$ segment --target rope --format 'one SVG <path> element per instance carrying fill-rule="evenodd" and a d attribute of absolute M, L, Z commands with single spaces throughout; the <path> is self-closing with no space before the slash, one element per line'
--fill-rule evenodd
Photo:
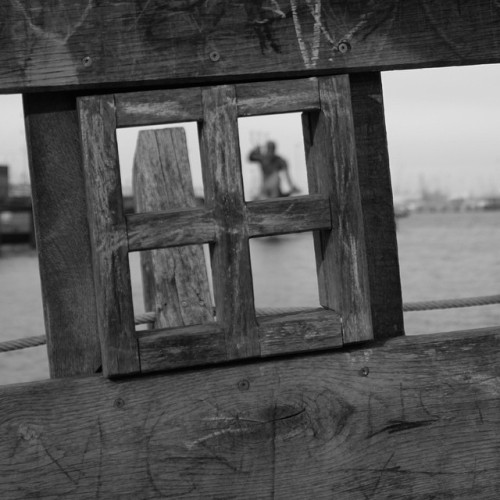
<path fill-rule="evenodd" d="M 403 311 L 408 312 L 455 308 L 460 308 L 496 304 L 500 303 L 500 295 L 495 295 L 491 296 L 487 296 L 458 299 L 439 300 L 433 301 L 412 302 L 403 304 Z"/>
<path fill-rule="evenodd" d="M 155 312 L 143 312 L 145 313 L 135 315 L 135 325 L 145 324 L 147 323 L 151 323 L 155 321 L 156 316 Z"/>
<path fill-rule="evenodd" d="M 29 337 L 3 342 L 0 343 L 0 352 L 5 352 L 17 350 L 44 345 L 46 342 L 46 336 L 32 336 L 34 337 Z"/>
<path fill-rule="evenodd" d="M 494 295 L 492 296 L 486 296 L 456 299 L 430 301 L 412 302 L 403 304 L 403 312 L 409 312 L 455 308 L 459 308 L 498 304 L 500 303 L 500 295 Z M 0 342 L 0 353 L 44 345 L 46 342 L 46 336 L 34 336 L 4 342 Z M 257 316 L 261 316 L 285 314 L 290 314 L 302 312 L 311 312 L 319 308 L 304 307 L 296 308 L 274 308 L 256 309 Z M 135 323 L 136 325 L 154 322 L 156 315 L 154 312 L 146 312 L 135 316 Z"/>

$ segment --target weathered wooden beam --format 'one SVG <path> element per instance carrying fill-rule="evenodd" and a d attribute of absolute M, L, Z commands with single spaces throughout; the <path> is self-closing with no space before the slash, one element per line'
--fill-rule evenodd
<path fill-rule="evenodd" d="M 153 328 L 161 328 L 213 323 L 213 308 L 203 247 L 199 244 L 175 248 L 151 250 L 140 254 L 145 310 L 157 313 Z M 185 132 L 184 128 L 165 128 L 165 129 L 141 131 L 138 136 L 133 167 L 133 182 L 135 206 L 138 211 L 148 212 L 156 212 L 169 209 L 194 207 L 196 202 L 192 180 Z"/>
<path fill-rule="evenodd" d="M 50 94 L 33 94 L 24 96 L 24 108 L 29 157 L 36 241 L 38 251 L 50 373 L 53 378 L 95 373 L 101 367 L 101 357 L 97 326 L 97 312 L 94 291 L 90 238 L 88 224 L 79 130 L 75 99 L 70 96 L 54 93 Z"/>
<path fill-rule="evenodd" d="M 48 381 L 0 388 L 0 497 L 14 500 L 37 497 L 100 498 L 249 498 L 303 499 L 308 498 L 433 498 L 476 499 L 497 498 L 500 491 L 500 414 L 499 327 L 472 332 L 395 338 L 377 345 L 340 352 L 139 378 L 112 382 L 100 376 Z"/>
<path fill-rule="evenodd" d="M 216 243 L 211 246 L 213 283 L 217 321 L 226 332 L 227 355 L 229 359 L 257 356 L 261 353 L 256 326 L 250 255 L 243 188 L 237 120 L 237 106 L 234 86 L 218 86 L 204 89 L 202 95 L 204 118 L 200 130 L 200 145 L 206 207 L 213 211 L 218 223 L 217 228 Z"/>
<path fill-rule="evenodd" d="M 97 309 L 97 323 L 101 345 L 103 364 L 103 373 L 107 376 L 130 374 L 140 372 L 139 356 L 135 330 L 128 252 L 128 243 L 121 187 L 115 119 L 115 109 L 113 96 L 103 96 L 92 98 L 80 98 L 77 103 L 81 128 L 81 137 L 90 233 L 92 244 L 92 259 Z"/>
<path fill-rule="evenodd" d="M 193 366 L 204 367 L 225 361 L 233 361 L 241 356 L 238 352 L 236 355 L 226 354 L 225 330 L 218 324 L 206 324 L 156 330 L 149 332 L 138 332 L 141 367 L 143 373 Z M 255 332 L 260 341 L 260 356 L 265 357 L 279 355 L 303 353 L 310 351 L 322 351 L 342 347 L 343 343 L 341 317 L 337 312 L 321 308 L 316 310 L 259 317 Z"/>
<path fill-rule="evenodd" d="M 203 119 L 201 88 L 191 88 L 147 91 L 128 93 L 115 93 L 117 127 L 141 126 L 180 122 L 199 121 Z M 305 79 L 262 82 L 238 85 L 236 89 L 238 109 L 238 116 L 249 116 L 319 109 L 319 99 L 316 78 Z"/>
<path fill-rule="evenodd" d="M 317 229 L 331 229 L 332 223 L 329 198 L 327 195 L 310 195 L 306 196 L 256 201 L 247 203 L 247 219 L 249 231 L 249 236 L 254 237 L 258 236 L 284 234 L 288 233 L 310 231 Z"/>
<path fill-rule="evenodd" d="M 384 114 L 383 93 L 380 73 L 363 73 L 350 76 L 352 104 L 354 121 L 359 183 L 363 210 L 364 232 L 366 244 L 372 321 L 374 337 L 380 339 L 404 334 L 401 286 L 392 191 Z"/>
<path fill-rule="evenodd" d="M 94 2 L 88 0 L 36 3 L 25 0 L 6 0 L 0 6 L 0 92 L 24 92 L 43 89 L 98 88 L 144 84 L 168 84 L 207 79 L 214 81 L 223 77 L 251 78 L 269 76 L 310 76 L 327 72 L 377 71 L 404 68 L 493 63 L 500 62 L 500 5 L 495 1 L 407 0 L 403 2 L 362 0 L 356 2 L 349 0 L 277 0 L 272 2 L 207 0 L 166 2 L 129 0 Z"/>
<path fill-rule="evenodd" d="M 274 316 L 264 316 L 258 318 L 259 328 L 259 334 L 261 341 L 261 357 L 297 353 L 315 350 L 322 350 L 341 347 L 343 343 L 342 328 L 342 320 L 340 314 L 334 311 L 321 308 L 315 311 L 309 312 L 283 314 Z"/>
<path fill-rule="evenodd" d="M 238 105 L 238 115 L 243 117 L 248 116 L 297 112 L 319 109 L 320 105 L 318 92 L 317 81 L 314 77 L 309 79 L 273 81 L 237 85 L 236 90 Z"/>
<path fill-rule="evenodd" d="M 304 113 L 303 124 L 308 179 L 310 193 L 328 195 L 331 203 L 332 223 L 331 229 L 314 232 L 314 238 L 320 301 L 321 305 L 339 312 L 342 316 L 344 340 L 345 344 L 373 339 L 371 316 L 368 274 L 361 202 L 357 168 L 357 159 L 349 80 L 347 74 L 333 77 L 324 77 L 319 79 L 321 111 Z"/>
<path fill-rule="evenodd" d="M 201 244 L 215 241 L 216 225 L 212 211 L 201 208 L 188 208 L 186 209 L 175 209 L 154 213 L 147 213 L 131 214 L 126 216 L 128 236 L 129 251 L 136 251 L 182 245 Z"/>

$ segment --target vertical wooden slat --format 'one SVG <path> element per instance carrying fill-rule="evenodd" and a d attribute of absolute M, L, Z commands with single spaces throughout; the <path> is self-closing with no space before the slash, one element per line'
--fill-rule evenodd
<path fill-rule="evenodd" d="M 128 258 L 128 248 L 125 216 L 124 216 L 117 148 L 114 98 L 110 96 L 80 98 L 79 107 L 89 220 L 92 241 L 94 276 L 98 309 L 98 324 L 103 356 L 103 371 L 106 376 L 123 375 L 140 371 L 138 346 L 135 334 L 134 318 Z"/>
<path fill-rule="evenodd" d="M 144 294 L 144 304 L 147 311 L 155 311 L 157 315 L 154 327 L 159 328 L 194 325 L 213 322 L 213 310 L 203 249 L 201 245 L 152 250 L 140 253 Z M 134 199 L 137 212 L 159 212 L 174 208 L 196 207 L 196 203 L 191 176 L 185 132 L 183 128 L 169 128 L 165 129 L 141 131 L 138 138 L 134 162 Z"/>
<path fill-rule="evenodd" d="M 233 86 L 219 86 L 203 90 L 202 98 L 204 114 L 200 135 L 206 207 L 213 209 L 215 217 L 218 222 L 216 243 L 211 246 L 213 279 L 217 322 L 225 329 L 227 351 L 230 358 L 257 356 L 260 352 L 256 327 L 248 234 L 246 223 L 246 210 L 244 199 L 237 122 L 237 111 L 235 91 Z"/>
<path fill-rule="evenodd" d="M 306 113 L 303 120 L 310 193 L 330 194 L 332 213 L 332 231 L 318 231 L 315 235 L 315 244 L 321 304 L 340 313 L 342 317 L 344 342 L 349 343 L 372 339 L 372 332 L 368 275 L 357 167 L 355 138 L 348 75 L 333 76 L 318 79 L 321 105 L 321 111 Z"/>
<path fill-rule="evenodd" d="M 49 94 L 27 94 L 23 97 L 30 169 L 36 241 L 38 251 L 50 374 L 54 378 L 91 374 L 97 371 L 101 365 L 99 338 L 97 332 L 97 317 L 92 268 L 90 237 L 88 227 L 78 119 L 74 97 L 57 93 Z"/>
<path fill-rule="evenodd" d="M 367 251 L 371 306 L 374 337 L 379 340 L 404 334 L 402 299 L 395 221 L 386 134 L 382 85 L 380 73 L 373 72 L 350 75 L 352 102 L 356 141 L 359 178 L 363 211 L 365 240 Z"/>

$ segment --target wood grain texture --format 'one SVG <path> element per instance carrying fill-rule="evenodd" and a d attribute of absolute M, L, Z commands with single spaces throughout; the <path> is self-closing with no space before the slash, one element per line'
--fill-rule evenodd
<path fill-rule="evenodd" d="M 202 119 L 201 90 L 197 88 L 183 88 L 185 89 L 163 90 L 115 94 L 117 128 L 118 127 L 141 126 L 180 122 L 198 121 Z"/>
<path fill-rule="evenodd" d="M 200 121 L 203 117 L 201 100 L 202 96 L 202 88 L 192 88 L 145 91 L 115 94 L 117 127 L 140 126 L 179 122 Z M 301 111 L 319 109 L 319 96 L 316 78 L 305 79 L 258 82 L 236 85 L 238 109 L 238 116 L 248 116 Z"/>
<path fill-rule="evenodd" d="M 97 330 L 97 312 L 94 291 L 90 236 L 88 226 L 79 130 L 75 99 L 68 96 L 55 93 L 24 95 L 24 108 L 31 180 L 34 217 L 41 283 L 50 373 L 55 378 L 96 373 L 101 365 L 100 345 Z"/>
<path fill-rule="evenodd" d="M 148 250 L 155 248 L 163 248 L 182 245 L 193 245 L 214 242 L 216 232 L 216 223 L 212 211 L 201 208 L 188 208 L 167 210 L 156 213 L 146 213 L 130 214 L 126 216 L 129 250 L 133 251 Z"/>
<path fill-rule="evenodd" d="M 12 499 L 64 497 L 69 498 L 211 498 L 342 499 L 492 499 L 500 496 L 500 397 L 500 332 L 498 328 L 473 332 L 396 338 L 370 347 L 302 357 L 110 382 L 102 377 L 77 378 L 1 387 L 0 392 L 0 497 Z"/>
<path fill-rule="evenodd" d="M 133 312 L 125 215 L 124 217 L 116 134 L 115 111 L 114 100 L 112 96 L 78 98 L 78 107 L 81 130 L 89 224 L 92 243 L 93 267 L 98 316 L 98 327 L 101 344 L 103 363 L 103 373 L 107 376 L 123 375 L 140 372 L 137 341 L 135 337 L 134 312 Z"/>
<path fill-rule="evenodd" d="M 287 80 L 241 84 L 236 86 L 236 90 L 238 105 L 238 116 L 245 116 L 262 115 L 280 113 L 286 113 L 319 109 L 320 106 L 317 80 L 314 77 L 309 79 L 291 80 Z"/>
<path fill-rule="evenodd" d="M 403 311 L 396 231 L 384 114 L 383 93 L 380 73 L 363 73 L 350 76 L 352 104 L 355 131 L 358 171 L 364 224 L 364 231 L 367 255 L 372 320 L 374 337 L 380 339 L 404 334 Z"/>
<path fill-rule="evenodd" d="M 200 132 L 200 145 L 205 194 L 205 203 L 208 209 L 213 210 L 217 223 L 216 243 L 211 245 L 212 269 L 217 323 L 223 327 L 226 333 L 227 358 L 247 357 L 258 356 L 260 349 L 256 326 L 248 233 L 246 222 L 246 209 L 244 200 L 237 121 L 237 110 L 235 90 L 233 86 L 219 86 L 204 89 L 202 98 L 204 113 L 204 118 Z"/>
<path fill-rule="evenodd" d="M 261 343 L 261 356 L 281 355 L 289 353 L 297 353 L 315 350 L 322 350 L 343 346 L 341 317 L 336 311 L 319 309 L 318 311 L 297 313 L 263 317 L 258 318 Z"/>
<path fill-rule="evenodd" d="M 320 300 L 322 306 L 338 311 L 342 317 L 344 341 L 350 343 L 373 338 L 372 330 L 367 262 L 363 228 L 363 218 L 358 181 L 356 149 L 348 76 L 324 77 L 319 80 L 322 111 L 303 114 L 304 136 L 309 186 L 309 192 L 326 194 L 330 196 L 332 215 L 332 231 L 315 232 L 315 249 L 318 272 L 318 280 Z"/>
<path fill-rule="evenodd" d="M 145 334 L 140 334 L 138 339 L 141 359 L 141 369 L 143 373 L 195 366 L 204 366 L 222 362 L 227 360 L 224 331 L 216 324 L 209 325 L 205 324 L 160 330 Z"/>
<path fill-rule="evenodd" d="M 0 92 L 23 92 L 36 89 L 113 87 L 140 84 L 161 84 L 235 76 L 254 79 L 256 75 L 276 77 L 280 75 L 310 76 L 326 72 L 345 72 L 500 62 L 500 7 L 497 1 L 463 2 L 458 0 L 426 1 L 422 0 L 390 1 L 312 0 L 308 2 L 293 0 L 278 0 L 270 2 L 210 0 L 163 2 L 159 1 L 113 0 L 106 2 L 75 0 L 71 3 L 16 1 L 3 1 L 0 12 Z"/>
<path fill-rule="evenodd" d="M 332 224 L 329 197 L 325 195 L 304 196 L 269 200 L 261 200 L 247 203 L 247 218 L 249 237 L 303 232 L 318 229 L 331 229 Z"/>
<path fill-rule="evenodd" d="M 191 245 L 175 248 L 157 249 L 141 253 L 141 261 L 145 311 L 156 311 L 155 328 L 162 328 L 203 324 L 213 322 L 213 308 L 204 254 L 202 245 Z M 195 207 L 196 203 L 192 181 L 185 132 L 183 128 L 169 128 L 165 129 L 141 131 L 138 136 L 133 169 L 133 182 L 136 211 L 145 212 L 156 212 L 170 209 Z"/>
<path fill-rule="evenodd" d="M 226 361 L 234 361 L 242 358 L 241 353 L 227 355 L 224 330 L 217 323 L 210 324 L 186 326 L 157 330 L 146 333 L 138 332 L 138 338 L 142 373 L 163 371 L 186 367 L 205 367 Z M 340 315 L 334 311 L 320 309 L 316 310 L 268 316 L 260 316 L 258 320 L 257 333 L 260 340 L 260 353 L 262 357 L 279 356 L 317 351 L 323 351 L 341 347 L 343 341 Z"/>

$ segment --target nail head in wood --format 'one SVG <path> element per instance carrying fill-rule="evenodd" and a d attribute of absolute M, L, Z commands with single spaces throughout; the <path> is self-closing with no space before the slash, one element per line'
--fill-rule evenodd
<path fill-rule="evenodd" d="M 82 60 L 82 62 L 83 66 L 87 68 L 91 66 L 93 62 L 91 57 L 89 56 L 85 56 Z"/>
<path fill-rule="evenodd" d="M 220 59 L 220 54 L 216 51 L 211 51 L 209 55 L 210 58 L 212 62 L 218 62 Z"/>
<path fill-rule="evenodd" d="M 241 391 L 245 391 L 249 390 L 250 385 L 248 380 L 247 379 L 243 379 L 239 381 L 237 385 L 238 385 L 238 389 Z"/>

